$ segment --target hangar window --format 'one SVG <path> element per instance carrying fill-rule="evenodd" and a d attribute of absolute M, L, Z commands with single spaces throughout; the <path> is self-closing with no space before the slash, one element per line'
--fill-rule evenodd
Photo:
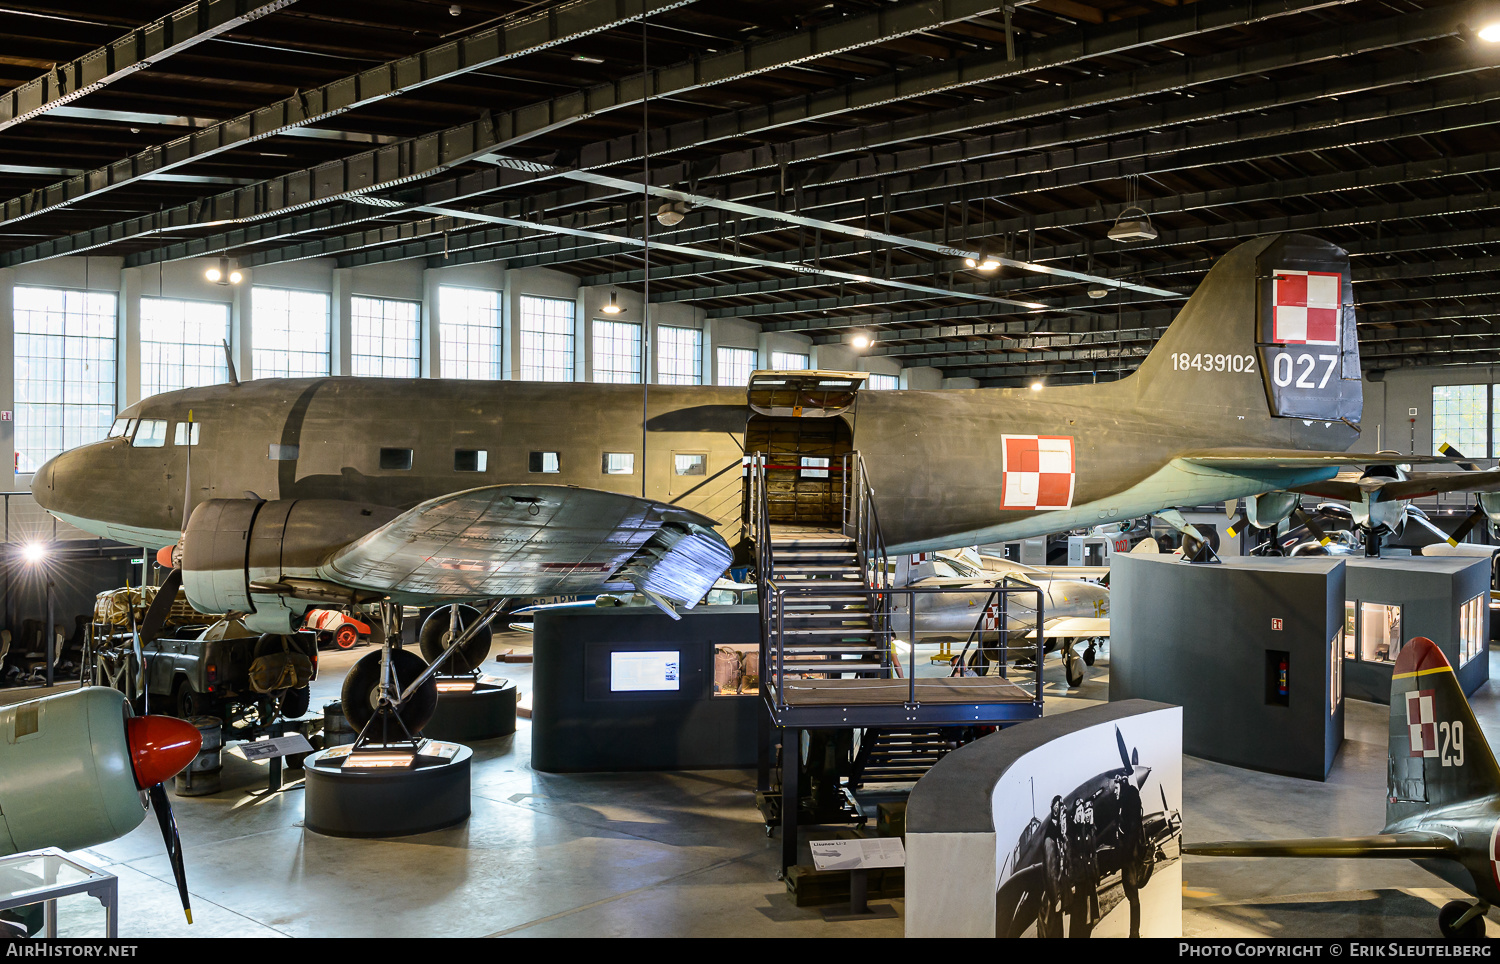
<path fill-rule="evenodd" d="M 750 376 L 757 366 L 757 353 L 754 349 L 727 347 L 720 347 L 716 349 L 717 371 L 717 384 L 721 386 L 748 386 Z"/>
<path fill-rule="evenodd" d="M 900 381 L 899 376 L 876 373 L 872 373 L 869 378 L 868 383 L 868 387 L 872 390 L 895 390 L 899 389 Z"/>
<path fill-rule="evenodd" d="M 593 323 L 593 381 L 604 383 L 639 383 L 641 379 L 641 325 L 629 322 L 608 321 L 596 319 Z"/>
<path fill-rule="evenodd" d="M 413 460 L 413 450 L 409 448 L 384 448 L 380 448 L 379 467 L 384 470 L 408 471 L 412 468 Z"/>
<path fill-rule="evenodd" d="M 138 447 L 163 447 L 165 444 L 167 421 L 158 419 L 141 419 L 134 440 L 134 445 Z"/>
<path fill-rule="evenodd" d="M 439 326 L 441 373 L 443 378 L 497 380 L 502 377 L 502 350 L 500 292 L 493 290 L 446 286 L 439 288 Z"/>
<path fill-rule="evenodd" d="M 604 452 L 603 457 L 603 473 L 610 475 L 629 475 L 634 473 L 634 453 Z"/>
<path fill-rule="evenodd" d="M 141 385 L 143 397 L 185 388 L 222 384 L 228 381 L 227 362 L 223 346 L 230 337 L 230 306 L 225 303 L 143 297 L 140 302 L 141 340 Z"/>
<path fill-rule="evenodd" d="M 420 344 L 419 333 L 420 306 L 418 302 L 355 296 L 351 300 L 351 375 L 362 376 L 417 378 L 419 373 Z"/>
<path fill-rule="evenodd" d="M 116 327 L 117 299 L 115 293 L 16 286 L 13 290 L 15 424 L 15 473 L 24 475 L 35 472 L 43 463 L 64 450 L 103 438 L 116 414 Z"/>
<path fill-rule="evenodd" d="M 461 472 L 483 472 L 487 470 L 487 450 L 457 449 L 454 455 L 454 470 Z"/>
<path fill-rule="evenodd" d="M 675 385 L 697 385 L 702 383 L 702 331 L 692 328 L 684 328 L 662 325 L 657 327 L 656 334 L 658 345 L 657 380 L 660 384 Z"/>
<path fill-rule="evenodd" d="M 298 459 L 299 453 L 299 445 L 271 443 L 269 446 L 268 459 L 274 461 L 294 461 Z"/>
<path fill-rule="evenodd" d="M 1490 454 L 1487 447 L 1489 404 L 1489 385 L 1435 385 L 1432 390 L 1432 442 L 1434 454 L 1441 454 L 1441 446 L 1446 443 L 1455 447 L 1468 457 L 1483 458 Z"/>
<path fill-rule="evenodd" d="M 178 446 L 195 446 L 199 444 L 200 430 L 201 423 L 195 422 L 177 422 L 175 428 L 174 444 Z"/>
<path fill-rule="evenodd" d="M 330 373 L 330 299 L 327 293 L 255 286 L 252 290 L 253 371 L 255 378 L 325 376 Z"/>
<path fill-rule="evenodd" d="M 567 299 L 531 296 L 522 296 L 520 300 L 520 362 L 522 379 L 536 381 L 572 381 L 574 377 L 574 302 Z"/>
<path fill-rule="evenodd" d="M 782 371 L 805 370 L 809 368 L 810 358 L 809 354 L 784 352 L 771 352 L 771 366 L 773 370 Z"/>
<path fill-rule="evenodd" d="M 560 472 L 560 462 L 559 453 L 553 452 L 531 452 L 529 456 L 529 471 L 533 473 L 541 473 L 554 474 Z"/>

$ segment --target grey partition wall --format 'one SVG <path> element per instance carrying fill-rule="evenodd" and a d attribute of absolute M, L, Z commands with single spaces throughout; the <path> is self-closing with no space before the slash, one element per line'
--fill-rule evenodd
<path fill-rule="evenodd" d="M 1433 640 L 1453 667 L 1464 693 L 1469 696 L 1489 679 L 1489 623 L 1490 557 L 1446 556 L 1352 558 L 1347 562 L 1345 664 L 1346 696 L 1382 703 L 1389 703 L 1392 669 L 1400 645 L 1419 635 Z"/>
<path fill-rule="evenodd" d="M 1114 557 L 1111 573 L 1110 699 L 1151 699 L 1183 706 L 1183 752 L 1233 765 L 1313 779 L 1324 779 L 1343 740 L 1342 648 L 1345 572 L 1344 562 L 1330 557 L 1236 558 L 1219 565 L 1193 565 L 1169 556 L 1126 555 Z"/>
<path fill-rule="evenodd" d="M 758 666 L 759 612 L 756 606 L 701 606 L 676 621 L 652 607 L 577 608 L 540 611 L 535 618 L 532 735 L 532 766 L 546 772 L 745 767 L 756 765 L 758 714 L 765 712 L 759 694 L 714 696 L 716 655 L 730 648 L 746 654 L 748 667 Z"/>

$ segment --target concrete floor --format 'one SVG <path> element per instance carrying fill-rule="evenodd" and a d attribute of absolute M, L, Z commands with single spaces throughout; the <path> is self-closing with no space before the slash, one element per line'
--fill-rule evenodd
<path fill-rule="evenodd" d="M 210 797 L 174 798 L 197 923 L 185 924 L 155 821 L 85 854 L 120 877 L 122 936 L 467 936 L 898 937 L 903 920 L 826 923 L 818 911 L 794 907 L 777 876 L 780 840 L 767 838 L 753 802 L 754 773 L 739 771 L 570 775 L 542 774 L 529 769 L 530 724 L 523 719 L 515 736 L 474 744 L 472 818 L 458 828 L 401 839 L 343 840 L 303 831 L 301 789 L 265 796 L 266 770 L 226 753 L 223 791 Z M 1436 936 L 1435 908 L 1461 895 L 1407 861 L 1241 860 L 1187 857 L 1184 863 L 1184 930 L 1188 936 Z M 1326 784 L 1254 773 L 1189 757 L 1184 760 L 1184 815 L 1188 840 L 1370 833 L 1383 823 L 1386 707 L 1348 701 L 1346 743 Z M 1078 691 L 1068 694 L 1055 663 L 1046 672 L 1049 715 L 1093 704 L 1107 697 L 1107 654 Z M 324 654 L 313 709 L 336 697 L 346 668 L 368 648 Z M 62 909 L 63 934 L 102 934 L 102 913 L 89 898 L 71 898 Z M 1500 738 L 1500 688 L 1491 683 L 1476 694 L 1473 707 L 1487 733 Z M 487 670 L 516 680 L 523 694 L 530 690 L 530 665 L 490 663 Z M 495 652 L 529 650 L 529 635 L 508 633 L 496 639 Z M 0 690 L 3 703 L 26 697 Z"/>

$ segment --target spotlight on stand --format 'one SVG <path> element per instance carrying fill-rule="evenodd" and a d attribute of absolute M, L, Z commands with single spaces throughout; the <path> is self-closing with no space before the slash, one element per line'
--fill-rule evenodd
<path fill-rule="evenodd" d="M 1123 210 L 1107 233 L 1109 239 L 1119 242 L 1139 240 L 1151 240 L 1158 237 L 1158 232 L 1150 222 L 1148 214 L 1141 207 L 1131 206 Z M 1133 211 L 1140 213 L 1138 218 L 1126 218 Z"/>
<path fill-rule="evenodd" d="M 621 313 L 623 309 L 618 303 L 616 290 L 610 293 L 609 302 L 600 309 L 605 313 L 613 315 Z"/>

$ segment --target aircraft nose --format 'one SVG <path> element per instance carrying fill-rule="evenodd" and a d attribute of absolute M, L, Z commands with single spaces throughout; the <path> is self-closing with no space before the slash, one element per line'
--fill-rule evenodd
<path fill-rule="evenodd" d="M 53 508 L 54 478 L 56 465 L 61 456 L 57 456 L 44 463 L 34 474 L 31 489 L 34 499 L 44 508 Z"/>

